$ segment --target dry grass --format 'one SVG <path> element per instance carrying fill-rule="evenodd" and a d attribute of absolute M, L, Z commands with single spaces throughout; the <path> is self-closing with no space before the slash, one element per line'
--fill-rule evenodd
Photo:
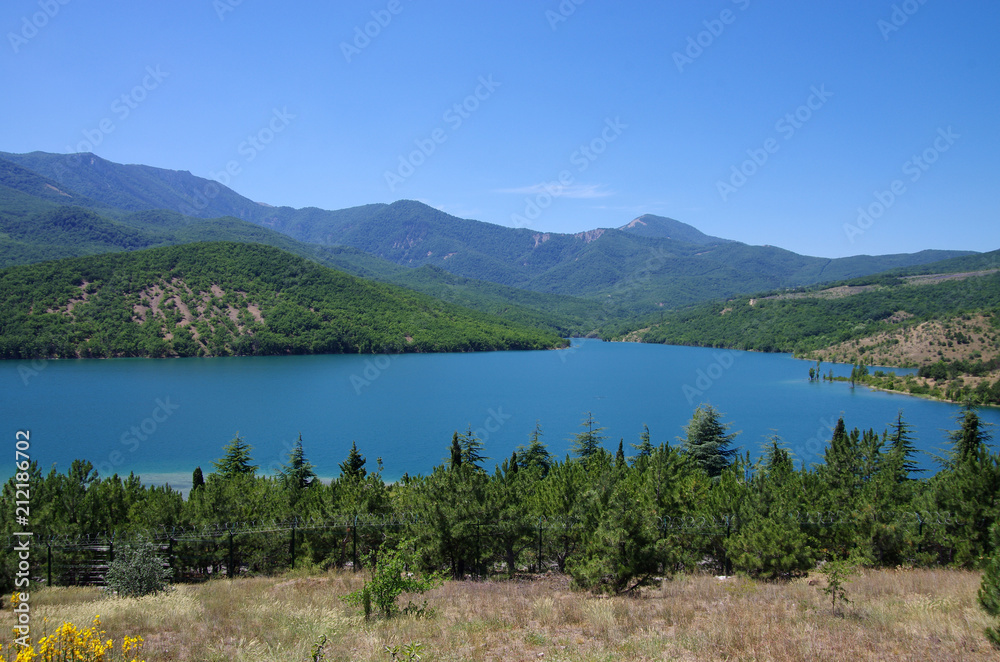
<path fill-rule="evenodd" d="M 311 646 L 322 633 L 329 637 L 325 660 L 390 660 L 383 647 L 421 641 L 425 660 L 997 660 L 982 632 L 989 620 L 975 602 L 980 574 L 950 570 L 867 571 L 846 585 L 851 602 L 840 617 L 832 615 L 818 575 L 785 583 L 760 583 L 742 579 L 719 580 L 710 576 L 685 576 L 634 598 L 601 598 L 571 590 L 563 577 L 491 582 L 450 582 L 427 595 L 437 614 L 424 620 L 407 617 L 368 623 L 338 598 L 360 585 L 362 578 L 347 572 L 246 579 L 180 586 L 169 595 L 133 600 L 105 598 L 97 590 L 56 588 L 33 594 L 34 623 L 71 621 L 85 626 L 99 613 L 109 636 L 119 641 L 125 633 L 144 636 L 146 660 L 309 661 Z M 0 632 L 10 632 L 11 614 L 7 610 L 0 618 Z"/>
<path fill-rule="evenodd" d="M 843 360 L 858 362 L 859 358 L 868 365 L 899 366 L 922 365 L 932 363 L 940 359 L 955 360 L 967 360 L 977 351 L 984 362 L 1000 356 L 1000 344 L 990 319 L 982 315 L 976 315 L 965 321 L 957 316 L 944 320 L 927 321 L 915 326 L 903 326 L 866 337 L 841 343 L 810 353 L 809 357 L 832 361 Z M 963 344 L 949 341 L 949 334 L 959 332 L 968 337 L 970 342 Z M 967 383 L 977 384 L 976 378 L 966 377 Z"/>

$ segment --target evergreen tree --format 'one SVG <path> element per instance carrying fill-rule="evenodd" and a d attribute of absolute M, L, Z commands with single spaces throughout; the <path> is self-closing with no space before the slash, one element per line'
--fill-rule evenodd
<path fill-rule="evenodd" d="M 204 487 L 205 482 L 202 470 L 200 466 L 195 468 L 192 475 L 192 491 L 199 489 Z"/>
<path fill-rule="evenodd" d="M 773 578 L 783 577 L 807 571 L 815 565 L 814 550 L 794 514 L 802 509 L 803 486 L 801 474 L 794 471 L 791 455 L 775 434 L 766 446 L 749 482 L 744 502 L 740 504 L 739 531 L 725 542 L 726 550 L 736 569 Z"/>
<path fill-rule="evenodd" d="M 482 463 L 490 458 L 481 454 L 485 444 L 473 433 L 470 425 L 464 434 L 458 437 L 459 444 L 461 449 L 461 456 L 462 464 L 471 466 L 478 470 L 483 471 Z"/>
<path fill-rule="evenodd" d="M 640 444 L 629 444 L 638 451 L 638 455 L 634 459 L 635 464 L 644 458 L 648 458 L 652 454 L 654 447 L 651 443 L 648 425 L 644 424 L 643 431 L 640 436 Z"/>
<path fill-rule="evenodd" d="M 253 448 L 243 440 L 238 433 L 224 448 L 224 456 L 220 460 L 213 462 L 217 473 L 224 478 L 230 478 L 236 476 L 254 476 L 259 466 L 251 465 L 252 459 L 250 452 Z"/>
<path fill-rule="evenodd" d="M 836 424 L 831 440 L 824 452 L 824 462 L 818 469 L 818 473 L 825 484 L 830 503 L 828 507 L 839 508 L 851 502 L 860 487 L 862 457 L 860 433 L 856 428 L 848 435 L 842 416 Z"/>
<path fill-rule="evenodd" d="M 642 488 L 644 479 L 638 470 L 626 470 L 622 476 L 603 489 L 590 491 L 583 523 L 584 534 L 580 551 L 570 559 L 567 568 L 576 585 L 591 590 L 612 593 L 631 592 L 650 581 L 659 569 L 658 531 L 655 524 L 654 509 L 649 491 Z M 595 470 L 609 476 L 620 473 L 610 465 L 610 456 L 606 455 L 598 461 L 594 460 L 586 465 L 588 473 L 593 474 Z"/>
<path fill-rule="evenodd" d="M 462 448 L 457 430 L 453 434 L 453 436 L 450 448 L 450 454 L 449 467 L 452 469 L 458 469 L 462 464 Z"/>
<path fill-rule="evenodd" d="M 973 407 L 966 405 L 958 417 L 960 428 L 950 434 L 952 447 L 946 457 L 939 460 L 944 468 L 932 481 L 933 509 L 952 513 L 953 518 L 936 537 L 941 541 L 943 560 L 966 566 L 980 565 L 983 555 L 990 553 L 989 527 L 995 522 L 1000 514 L 1000 458 L 989 450 L 990 435 Z"/>
<path fill-rule="evenodd" d="M 587 501 L 584 496 L 590 488 L 588 472 L 584 463 L 571 461 L 567 456 L 566 462 L 557 462 L 553 464 L 548 475 L 539 486 L 536 515 L 543 516 L 549 520 L 547 539 L 549 543 L 549 554 L 555 561 L 560 572 L 565 572 L 567 561 L 578 549 L 583 531 L 577 523 L 584 513 Z"/>
<path fill-rule="evenodd" d="M 488 538 L 482 542 L 484 550 L 491 549 L 493 558 L 502 561 L 509 577 L 513 577 L 518 568 L 521 555 L 525 550 L 534 548 L 535 530 L 531 519 L 525 517 L 527 504 L 532 498 L 538 484 L 539 474 L 535 469 L 523 471 L 519 470 L 516 456 L 503 463 L 496 471 L 486 486 L 485 501 L 494 519 Z"/>
<path fill-rule="evenodd" d="M 356 442 L 352 440 L 352 445 L 348 455 L 345 461 L 339 464 L 341 477 L 347 479 L 364 479 L 368 472 L 365 470 L 366 458 L 357 451 Z"/>
<path fill-rule="evenodd" d="M 605 429 L 598 426 L 597 422 L 594 418 L 592 412 L 588 411 L 586 418 L 580 425 L 586 429 L 582 432 L 577 434 L 572 441 L 572 452 L 579 458 L 586 462 L 603 451 L 602 445 L 604 437 L 599 434 Z"/>
<path fill-rule="evenodd" d="M 480 552 L 489 545 L 482 535 L 480 522 L 493 520 L 495 513 L 487 511 L 485 495 L 489 479 L 486 473 L 466 464 L 460 464 L 447 469 L 438 465 L 430 476 L 419 480 L 413 487 L 410 506 L 421 522 L 410 529 L 410 534 L 415 540 L 421 563 L 426 569 L 436 569 L 448 565 L 454 578 L 462 578 L 468 570 L 478 567 Z"/>
<path fill-rule="evenodd" d="M 623 437 L 620 441 L 616 454 L 616 463 L 615 461 L 616 468 L 624 468 L 626 465 L 626 460 L 623 448 Z"/>
<path fill-rule="evenodd" d="M 995 618 L 1000 616 L 1000 523 L 995 523 L 991 530 L 991 536 L 993 552 L 983 575 L 978 595 L 978 600 L 982 608 L 989 614 Z M 1000 648 L 1000 625 L 995 624 L 985 629 L 986 634 L 992 645 L 996 648 Z"/>
<path fill-rule="evenodd" d="M 678 440 L 683 442 L 685 452 L 704 468 L 707 474 L 713 478 L 718 477 L 730 463 L 731 459 L 737 455 L 738 449 L 730 447 L 738 433 L 727 433 L 731 425 L 722 423 L 720 414 L 712 405 L 702 404 L 696 408 L 691 419 L 685 429 L 686 437 Z"/>
<path fill-rule="evenodd" d="M 548 473 L 554 461 L 552 454 L 548 451 L 546 445 L 539 439 L 542 435 L 540 424 L 536 420 L 536 425 L 531 435 L 528 446 L 520 445 L 517 448 L 518 454 L 518 461 L 520 468 L 537 468 L 541 470 L 541 476 L 545 477 Z"/>
<path fill-rule="evenodd" d="M 974 456 L 988 445 L 993 437 L 985 427 L 978 415 L 974 406 L 966 402 L 959 415 L 960 429 L 951 433 L 949 437 L 952 443 L 952 451 L 945 465 L 959 462 L 964 459 Z"/>
<path fill-rule="evenodd" d="M 912 427 L 903 419 L 903 410 L 899 409 L 897 419 L 891 424 L 887 439 L 889 446 L 889 454 L 897 459 L 898 469 L 897 481 L 903 481 L 912 480 L 911 474 L 922 472 L 913 458 L 919 453 L 914 444 L 914 440 L 911 433 Z"/>
<path fill-rule="evenodd" d="M 286 485 L 293 488 L 304 488 L 309 486 L 316 478 L 313 465 L 305 458 L 302 443 L 301 433 L 299 435 L 296 444 L 289 454 L 289 460 L 283 467 L 280 472 L 283 479 Z"/>

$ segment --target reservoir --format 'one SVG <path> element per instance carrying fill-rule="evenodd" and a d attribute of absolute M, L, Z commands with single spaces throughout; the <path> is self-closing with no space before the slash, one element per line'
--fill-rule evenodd
<path fill-rule="evenodd" d="M 15 430 L 30 429 L 32 457 L 46 474 L 51 466 L 63 473 L 74 458 L 91 460 L 101 475 L 137 473 L 147 482 L 187 489 L 195 466 L 209 474 L 224 445 L 238 433 L 253 447 L 252 455 L 261 472 L 272 474 L 285 462 L 292 444 L 301 436 L 305 453 L 321 477 L 334 477 L 354 440 L 372 471 L 381 457 L 386 480 L 428 472 L 447 457 L 452 434 L 471 428 L 484 443 L 489 470 L 527 440 L 538 422 L 550 451 L 563 459 L 589 411 L 604 429 L 605 447 L 613 453 L 622 438 L 628 456 L 646 424 L 654 444 L 676 443 L 696 406 L 707 402 L 723 413 L 742 450 L 756 457 L 770 434 L 780 435 L 799 465 L 819 462 L 838 417 L 844 416 L 847 427 L 883 431 L 901 410 L 923 452 L 918 463 L 929 472 L 937 469 L 932 457 L 948 447 L 947 431 L 956 429 L 957 405 L 807 379 L 811 363 L 790 356 L 685 347 L 575 340 L 569 349 L 552 351 L 441 354 L 22 361 L 0 362 L 1 413 L 12 448 Z M 984 421 L 1000 424 L 1000 411 L 986 407 L 979 412 Z M 822 371 L 848 376 L 850 365 L 824 364 Z M 0 466 L 0 478 L 6 480 L 14 471 L 13 459 Z"/>

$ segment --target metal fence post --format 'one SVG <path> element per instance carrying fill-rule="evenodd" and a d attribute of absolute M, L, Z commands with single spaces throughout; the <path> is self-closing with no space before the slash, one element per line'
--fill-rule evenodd
<path fill-rule="evenodd" d="M 357 540 L 357 526 L 358 518 L 356 514 L 354 518 L 354 523 L 352 531 L 353 533 L 353 540 L 352 563 L 353 569 L 356 573 L 359 569 L 358 559 Z"/>
<path fill-rule="evenodd" d="M 230 579 L 233 577 L 234 555 L 234 551 L 233 532 L 231 528 L 228 531 L 229 536 L 228 547 L 228 552 L 229 562 L 227 575 Z"/>
<path fill-rule="evenodd" d="M 542 574 L 542 526 L 543 518 L 539 516 L 538 525 L 538 547 L 537 566 L 537 570 L 538 574 Z"/>

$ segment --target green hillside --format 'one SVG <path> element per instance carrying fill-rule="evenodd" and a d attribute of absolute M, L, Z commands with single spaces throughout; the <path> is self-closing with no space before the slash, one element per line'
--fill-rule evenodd
<path fill-rule="evenodd" d="M 803 256 L 770 246 L 752 246 L 711 236 L 677 220 L 645 214 L 620 228 L 567 234 L 513 228 L 456 217 L 415 201 L 402 200 L 391 204 L 370 204 L 343 210 L 301 209 L 269 206 L 254 202 L 215 182 L 188 173 L 145 166 L 115 164 L 90 154 L 61 155 L 36 152 L 22 155 L 0 153 L 0 157 L 56 181 L 59 186 L 90 197 L 105 206 L 128 211 L 167 209 L 200 218 L 231 216 L 267 228 L 309 244 L 352 247 L 400 267 L 413 268 L 429 265 L 458 276 L 525 290 L 592 299 L 602 307 L 598 319 L 608 319 L 612 311 L 604 309 L 610 300 L 614 315 L 639 315 L 763 289 L 795 287 L 871 274 L 893 268 L 914 266 L 968 254 L 961 251 L 928 251 L 911 255 L 867 256 L 832 259 Z M 390 276 L 383 268 L 380 278 Z"/>
<path fill-rule="evenodd" d="M 948 316 L 1000 312 L 1000 272 L 988 271 L 971 276 L 947 279 L 920 277 L 905 278 L 892 277 L 870 278 L 825 289 L 737 298 L 706 303 L 650 319 L 636 331 L 610 324 L 605 330 L 606 335 L 656 343 L 732 348 L 745 350 L 807 353 L 902 326 L 915 326 L 925 321 Z"/>
<path fill-rule="evenodd" d="M 0 358 L 143 356 L 252 355 L 299 353 L 416 352 L 549 348 L 566 344 L 558 336 L 457 307 L 399 288 L 362 280 L 270 247 L 219 241 L 100 255 L 10 268 L 0 271 Z"/>

